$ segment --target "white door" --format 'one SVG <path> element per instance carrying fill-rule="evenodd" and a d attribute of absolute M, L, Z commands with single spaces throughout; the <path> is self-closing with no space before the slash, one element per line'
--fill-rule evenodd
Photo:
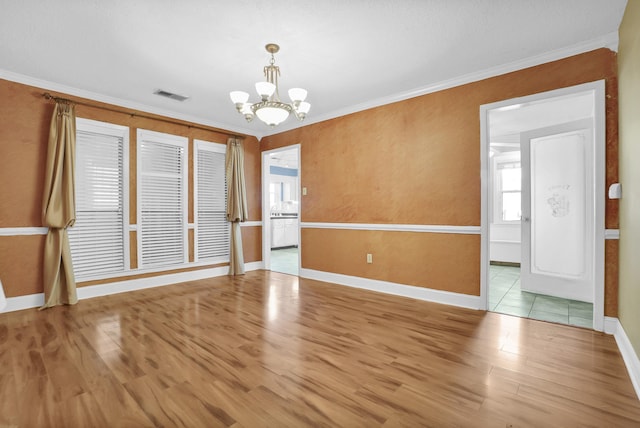
<path fill-rule="evenodd" d="M 522 235 L 521 290 L 587 302 L 594 302 L 594 236 L 595 232 L 594 185 L 594 159 L 593 120 L 587 119 L 532 131 L 521 134 L 522 169 Z"/>

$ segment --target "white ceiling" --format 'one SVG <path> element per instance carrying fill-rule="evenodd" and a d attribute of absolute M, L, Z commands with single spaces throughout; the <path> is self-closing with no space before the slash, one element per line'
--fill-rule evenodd
<path fill-rule="evenodd" d="M 281 67 L 280 87 L 282 96 L 291 86 L 308 89 L 311 106 L 307 124 L 431 91 L 470 77 L 525 66 L 603 46 L 617 46 L 617 33 L 627 0 L 281 0 L 263 1 L 233 0 L 109 0 L 0 0 L 0 77 L 16 81 L 205 124 L 260 137 L 302 125 L 293 118 L 272 130 L 256 120 L 248 125 L 235 110 L 227 95 L 232 89 L 254 93 L 253 84 L 262 79 L 262 69 L 269 59 L 263 45 L 272 41 L 282 46 L 275 63 Z M 182 103 L 152 94 L 158 88 L 192 98 Z"/>
<path fill-rule="evenodd" d="M 296 169 L 298 168 L 298 151 L 295 149 L 286 149 L 284 150 L 270 153 L 270 164 L 274 166 L 278 166 L 287 168 Z"/>
<path fill-rule="evenodd" d="M 490 146 L 497 151 L 509 151 L 520 150 L 520 134 L 527 131 L 553 126 L 588 118 L 593 117 L 595 113 L 595 98 L 592 90 L 579 94 L 557 97 L 525 104 L 520 104 L 489 110 L 489 124 Z"/>

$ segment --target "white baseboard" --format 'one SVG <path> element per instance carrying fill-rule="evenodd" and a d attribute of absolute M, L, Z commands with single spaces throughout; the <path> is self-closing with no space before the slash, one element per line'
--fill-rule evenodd
<path fill-rule="evenodd" d="M 15 297 L 7 297 L 7 306 L 1 312 L 10 312 L 37 307 L 41 307 L 44 303 L 44 294 L 42 293 L 35 294 Z"/>
<path fill-rule="evenodd" d="M 611 335 L 615 335 L 616 332 L 619 324 L 619 322 L 618 318 L 612 317 L 604 317 L 604 332 Z"/>
<path fill-rule="evenodd" d="M 249 271 L 260 270 L 264 269 L 264 262 L 262 261 L 257 261 L 255 262 L 245 263 L 245 271 L 247 272 Z"/>
<path fill-rule="evenodd" d="M 108 295 L 162 286 L 183 282 L 191 281 L 227 275 L 229 269 L 228 265 L 220 267 L 183 272 L 114 282 L 77 288 L 77 294 L 79 300 Z M 36 294 L 7 298 L 7 305 L 5 309 L 0 312 L 10 312 L 32 308 L 41 307 L 44 303 L 44 293 L 38 293 Z M 263 261 L 245 263 L 245 271 L 249 271 L 263 269 Z"/>
<path fill-rule="evenodd" d="M 605 332 L 614 335 L 617 344 L 626 366 L 632 383 L 639 400 L 640 398 L 640 360 L 633 347 L 623 327 L 618 318 L 605 317 Z"/>
<path fill-rule="evenodd" d="M 308 269 L 300 269 L 299 276 L 305 278 L 374 291 L 406 297 L 427 301 L 472 309 L 481 309 L 481 300 L 480 296 L 475 296 L 438 290 L 371 279 Z"/>

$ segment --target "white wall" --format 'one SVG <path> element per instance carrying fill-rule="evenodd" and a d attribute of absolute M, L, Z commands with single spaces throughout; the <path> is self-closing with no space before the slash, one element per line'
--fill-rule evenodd
<path fill-rule="evenodd" d="M 490 226 L 490 261 L 506 262 L 519 264 L 521 260 L 521 229 L 520 224 L 498 224 L 492 223 Z"/>

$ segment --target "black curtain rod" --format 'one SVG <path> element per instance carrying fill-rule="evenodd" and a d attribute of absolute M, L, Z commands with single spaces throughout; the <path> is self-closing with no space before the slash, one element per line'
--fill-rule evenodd
<path fill-rule="evenodd" d="M 194 129 L 217 132 L 236 138 L 243 138 L 247 135 L 237 134 L 232 134 L 226 131 L 211 127 L 206 127 L 182 123 L 175 120 L 166 119 L 159 117 L 155 117 L 138 113 L 128 111 L 114 108 L 99 106 L 93 104 L 54 96 L 47 92 L 41 94 L 45 99 L 63 103 L 70 103 L 104 110 L 117 113 L 130 115 L 132 117 L 136 117 L 164 122 L 167 123 L 185 126 Z"/>

